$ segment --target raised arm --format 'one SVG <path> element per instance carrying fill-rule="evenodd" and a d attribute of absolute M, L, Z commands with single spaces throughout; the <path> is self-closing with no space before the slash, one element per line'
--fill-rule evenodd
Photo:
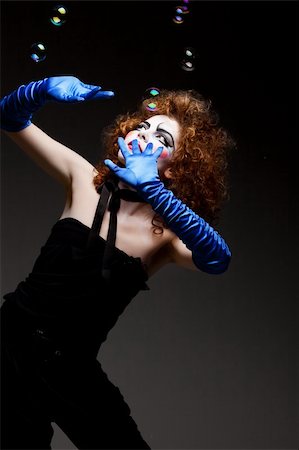
<path fill-rule="evenodd" d="M 77 168 L 88 169 L 88 170 L 93 166 L 87 160 L 77 153 L 49 136 L 39 128 L 33 124 L 30 124 L 29 126 L 18 132 L 5 132 L 43 171 L 55 179 L 61 184 L 67 188 L 70 184 L 73 174 Z"/>
<path fill-rule="evenodd" d="M 22 85 L 10 94 L 1 99 L 1 127 L 10 138 L 35 162 L 47 173 L 65 186 L 69 186 L 72 174 L 79 167 L 83 169 L 86 167 L 89 170 L 92 166 L 87 160 L 74 151 L 53 139 L 35 125 L 31 123 L 33 113 L 49 101 L 66 102 L 76 103 L 91 99 L 104 98 L 108 98 L 114 95 L 112 91 L 102 91 L 99 86 L 89 85 L 83 83 L 75 77 L 71 76 L 63 76 L 61 77 L 52 77 Z"/>

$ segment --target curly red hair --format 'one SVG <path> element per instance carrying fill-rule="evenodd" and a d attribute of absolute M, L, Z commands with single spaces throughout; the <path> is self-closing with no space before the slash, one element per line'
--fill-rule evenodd
<path fill-rule="evenodd" d="M 180 126 L 180 135 L 178 143 L 169 164 L 173 178 L 164 180 L 165 187 L 169 189 L 195 212 L 212 225 L 218 221 L 221 208 L 224 202 L 229 199 L 228 184 L 228 158 L 230 150 L 235 147 L 235 142 L 226 130 L 220 125 L 217 113 L 211 109 L 211 100 L 206 100 L 195 90 L 161 90 L 159 95 L 154 98 L 157 108 L 154 112 L 146 109 L 150 99 L 144 99 L 135 112 L 118 115 L 113 123 L 103 130 L 102 143 L 107 152 L 105 157 L 120 165 L 117 155 L 119 148 L 117 142 L 119 136 L 125 137 L 127 133 L 135 128 L 139 123 L 156 114 L 166 115 L 177 120 Z M 101 160 L 96 166 L 98 172 L 93 181 L 96 188 L 113 175 Z M 159 215 L 154 216 L 159 222 Z"/>

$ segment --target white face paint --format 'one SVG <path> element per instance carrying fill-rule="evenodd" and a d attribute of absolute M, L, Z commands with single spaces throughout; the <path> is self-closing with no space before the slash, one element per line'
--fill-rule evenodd
<path fill-rule="evenodd" d="M 153 153 L 158 149 L 156 148 L 163 146 L 163 150 L 157 162 L 159 171 L 163 171 L 167 166 L 173 152 L 174 152 L 179 139 L 180 128 L 178 122 L 174 119 L 172 119 L 165 115 L 155 115 L 142 122 L 133 130 L 128 133 L 124 139 L 129 151 L 132 151 L 131 143 L 134 139 L 138 140 L 140 151 L 143 152 L 150 141 L 153 145 Z M 126 163 L 120 150 L 118 151 L 118 159 L 124 164 Z"/>

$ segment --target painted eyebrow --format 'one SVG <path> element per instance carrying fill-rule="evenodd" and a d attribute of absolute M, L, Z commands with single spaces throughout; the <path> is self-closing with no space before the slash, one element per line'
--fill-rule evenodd
<path fill-rule="evenodd" d="M 150 127 L 150 123 L 146 121 L 142 121 L 144 122 L 140 122 L 146 125 L 147 129 L 151 128 Z"/>
<path fill-rule="evenodd" d="M 160 131 L 162 131 L 167 134 L 170 138 L 172 142 L 172 147 L 174 147 L 174 140 L 172 134 L 165 130 L 166 129 L 159 128 L 161 124 L 161 123 L 157 126 L 157 130 Z"/>

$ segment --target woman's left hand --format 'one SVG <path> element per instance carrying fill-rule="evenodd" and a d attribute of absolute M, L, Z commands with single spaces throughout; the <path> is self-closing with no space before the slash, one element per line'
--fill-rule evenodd
<path fill-rule="evenodd" d="M 74 103 L 89 100 L 104 98 L 109 98 L 115 95 L 113 91 L 103 91 L 100 86 L 86 84 L 76 77 L 72 76 L 55 76 L 53 77 L 45 78 L 39 88 L 46 96 L 46 99 L 59 102 L 70 102 Z"/>
<path fill-rule="evenodd" d="M 140 150 L 137 139 L 132 141 L 132 154 L 128 149 L 126 144 L 123 138 L 119 137 L 118 142 L 121 152 L 125 160 L 125 168 L 120 167 L 108 159 L 104 160 L 105 165 L 119 177 L 119 179 L 137 189 L 142 184 L 147 182 L 160 180 L 157 165 L 157 161 L 163 150 L 163 147 L 158 147 L 156 151 L 152 154 L 153 143 L 148 143 L 144 151 L 142 153 Z"/>

